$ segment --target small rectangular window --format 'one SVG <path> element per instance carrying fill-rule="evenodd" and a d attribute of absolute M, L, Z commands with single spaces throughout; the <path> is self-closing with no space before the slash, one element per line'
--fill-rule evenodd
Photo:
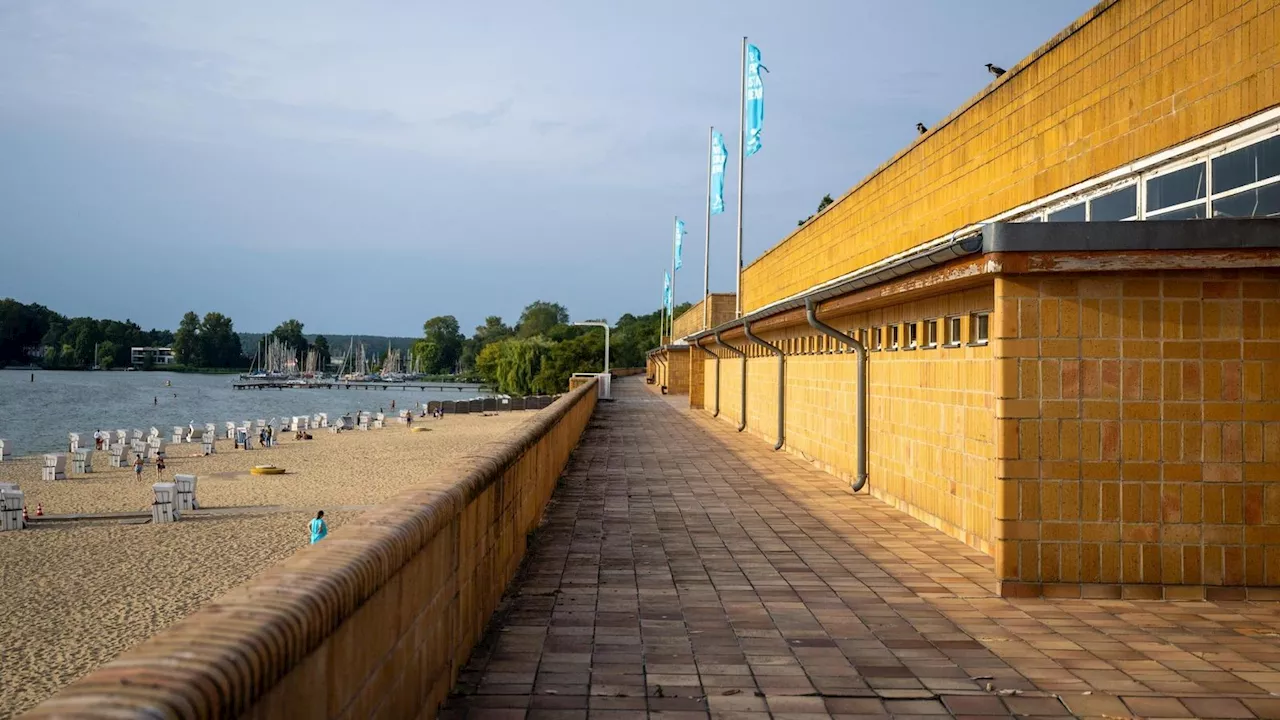
<path fill-rule="evenodd" d="M 938 328 L 936 320 L 928 320 L 924 322 L 925 331 L 924 338 L 926 348 L 936 348 L 938 345 Z"/>
<path fill-rule="evenodd" d="M 970 345 L 984 345 L 988 343 L 989 320 L 989 313 L 975 313 L 970 316 Z"/>
<path fill-rule="evenodd" d="M 883 350 L 883 333 L 882 328 L 878 327 L 871 328 L 872 346 L 871 350 L 878 351 Z"/>
<path fill-rule="evenodd" d="M 1213 191 L 1215 195 L 1236 188 L 1280 176 L 1280 134 L 1257 143 L 1236 150 L 1213 159 Z"/>
<path fill-rule="evenodd" d="M 1247 218 L 1264 217 L 1269 218 L 1280 217 L 1280 181 L 1234 194 L 1224 198 L 1215 197 L 1213 204 L 1213 218 Z"/>
<path fill-rule="evenodd" d="M 945 342 L 947 346 L 955 347 L 961 345 L 961 318 L 958 316 L 946 318 L 945 323 L 946 333 Z"/>
<path fill-rule="evenodd" d="M 1205 198 L 1207 193 L 1206 178 L 1207 163 L 1202 162 L 1186 168 L 1146 180 L 1146 210 L 1150 212 Z"/>
<path fill-rule="evenodd" d="M 888 350 L 895 351 L 899 349 L 899 325 L 892 325 L 887 327 L 889 337 L 888 338 Z"/>
<path fill-rule="evenodd" d="M 1146 217 L 1147 220 L 1156 221 L 1163 221 L 1178 220 L 1176 221 L 1203 219 L 1205 218 L 1205 208 L 1204 204 L 1197 204 L 1166 212 L 1156 213 L 1149 213 Z"/>
<path fill-rule="evenodd" d="M 1082 222 L 1086 220 L 1086 212 L 1084 203 L 1078 203 L 1073 205 L 1059 209 L 1048 214 L 1048 222 Z"/>
<path fill-rule="evenodd" d="M 1089 203 L 1090 212 L 1089 217 L 1091 222 L 1120 221 L 1136 218 L 1137 212 L 1137 185 L 1129 185 L 1092 199 Z"/>
<path fill-rule="evenodd" d="M 906 347 L 909 349 L 916 349 L 918 346 L 918 337 L 919 325 L 913 322 L 905 325 Z"/>

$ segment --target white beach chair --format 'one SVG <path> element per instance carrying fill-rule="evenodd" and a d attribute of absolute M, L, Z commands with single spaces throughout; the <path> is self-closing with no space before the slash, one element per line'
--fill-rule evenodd
<path fill-rule="evenodd" d="M 0 483 L 0 531 L 16 531 L 24 528 L 22 513 L 25 502 L 23 493 L 16 484 L 8 483 Z"/>
<path fill-rule="evenodd" d="M 171 437 L 171 442 L 175 443 L 181 443 L 183 440 L 187 430 L 188 429 L 181 426 L 173 426 L 173 431 Z"/>
<path fill-rule="evenodd" d="M 407 425 L 410 424 L 411 418 L 411 410 L 401 410 L 398 415 L 397 421 L 398 423 Z"/>
<path fill-rule="evenodd" d="M 42 479 L 47 481 L 56 480 L 62 480 L 66 479 L 66 465 L 67 455 L 60 453 L 44 455 L 44 465 L 42 469 Z"/>
<path fill-rule="evenodd" d="M 0 462 L 10 459 L 12 456 L 12 449 L 10 441 L 6 439 L 0 438 Z"/>
<path fill-rule="evenodd" d="M 201 447 L 203 455 L 209 455 L 216 454 L 216 440 L 214 434 L 207 434 L 201 438 Z"/>
<path fill-rule="evenodd" d="M 176 486 L 178 509 L 181 512 L 198 509 L 199 505 L 196 495 L 197 476 L 188 474 L 178 474 L 174 476 L 174 481 Z"/>
<path fill-rule="evenodd" d="M 115 432 L 116 441 L 112 444 L 123 444 L 127 443 L 129 436 L 127 430 L 121 429 L 117 429 Z"/>
<path fill-rule="evenodd" d="M 148 438 L 155 437 L 159 437 L 161 434 L 160 430 L 157 427 L 153 426 L 149 428 Z"/>
<path fill-rule="evenodd" d="M 87 448 L 83 448 L 75 451 L 72 462 L 73 466 L 73 472 L 77 474 L 87 474 L 93 472 L 92 463 L 92 450 Z"/>
<path fill-rule="evenodd" d="M 124 445 L 118 444 L 110 447 L 110 465 L 114 468 L 129 467 L 129 456 Z"/>
<path fill-rule="evenodd" d="M 225 422 L 226 435 L 226 439 L 234 439 L 236 433 L 237 427 L 234 422 Z"/>
<path fill-rule="evenodd" d="M 377 429 L 385 428 L 385 414 L 380 412 L 375 415 L 373 421 L 373 427 Z"/>
<path fill-rule="evenodd" d="M 180 519 L 181 512 L 177 504 L 177 490 L 175 482 L 166 482 L 164 483 L 154 483 L 153 488 L 154 498 L 152 508 L 152 521 L 157 524 L 174 522 Z"/>
<path fill-rule="evenodd" d="M 188 429 L 184 440 L 189 443 L 202 442 L 205 432 L 204 428 L 197 427 L 191 424 Z"/>
<path fill-rule="evenodd" d="M 158 458 L 165 457 L 166 449 L 165 451 L 166 443 L 162 437 L 151 437 L 147 444 L 147 454 L 145 457 L 150 460 L 154 460 Z"/>
<path fill-rule="evenodd" d="M 69 433 L 69 452 L 74 453 L 80 449 L 80 433 Z"/>

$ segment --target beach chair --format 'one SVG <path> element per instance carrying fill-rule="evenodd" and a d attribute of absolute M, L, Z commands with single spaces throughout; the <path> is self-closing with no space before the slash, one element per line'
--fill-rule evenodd
<path fill-rule="evenodd" d="M 183 442 L 184 437 L 186 434 L 187 428 L 180 426 L 173 426 L 173 431 L 171 437 L 171 442 L 175 443 L 175 444 Z"/>
<path fill-rule="evenodd" d="M 398 416 L 397 421 L 398 423 L 408 425 L 411 421 L 411 410 L 400 410 Z"/>
<path fill-rule="evenodd" d="M 74 453 L 80 449 L 80 433 L 69 433 L 69 452 Z"/>
<path fill-rule="evenodd" d="M 176 487 L 178 508 L 179 512 L 183 512 L 198 509 L 199 505 L 196 496 L 197 476 L 188 474 L 178 474 L 174 476 L 174 482 Z"/>
<path fill-rule="evenodd" d="M 318 427 L 326 428 L 330 426 L 329 419 L 327 413 L 319 413 L 316 415 Z"/>
<path fill-rule="evenodd" d="M 128 467 L 128 456 L 126 452 L 126 446 L 119 444 L 110 447 L 110 463 L 111 467 L 116 468 Z"/>
<path fill-rule="evenodd" d="M 123 429 L 117 429 L 115 432 L 116 441 L 112 444 L 126 444 L 128 440 L 128 431 Z"/>
<path fill-rule="evenodd" d="M 66 465 L 67 455 L 60 453 L 44 455 L 44 465 L 42 469 L 42 479 L 48 481 L 66 479 Z"/>
<path fill-rule="evenodd" d="M 340 428 L 342 430 L 352 430 L 355 428 L 356 420 L 350 415 L 344 415 L 339 418 L 337 423 L 334 427 Z"/>
<path fill-rule="evenodd" d="M 372 419 L 368 413 L 360 413 L 357 419 L 357 429 L 363 431 L 369 431 Z"/>
<path fill-rule="evenodd" d="M 235 437 L 237 428 L 235 422 L 225 422 L 226 435 L 226 439 L 234 439 Z"/>
<path fill-rule="evenodd" d="M 153 490 L 154 498 L 152 508 L 152 522 L 157 524 L 174 522 L 180 519 L 181 512 L 177 505 L 177 490 L 175 482 L 153 483 Z"/>
<path fill-rule="evenodd" d="M 184 439 L 184 441 L 189 443 L 202 442 L 205 432 L 204 428 L 199 428 L 191 424 Z"/>
<path fill-rule="evenodd" d="M 25 527 L 22 516 L 25 502 L 23 493 L 15 483 L 0 483 L 0 531 L 13 531 L 20 530 Z"/>
<path fill-rule="evenodd" d="M 88 474 L 93 472 L 92 465 L 92 449 L 86 448 L 75 450 L 72 462 L 74 474 Z"/>
<path fill-rule="evenodd" d="M 157 436 L 149 439 L 146 445 L 147 454 L 144 457 L 149 460 L 154 460 L 158 458 L 165 457 L 165 450 L 166 444 L 163 438 Z"/>
<path fill-rule="evenodd" d="M 0 462 L 11 459 L 12 455 L 12 450 L 10 441 L 6 439 L 0 438 Z"/>
<path fill-rule="evenodd" d="M 268 423 L 266 419 L 261 418 L 256 420 L 256 429 L 265 428 Z"/>
<path fill-rule="evenodd" d="M 157 427 L 153 426 L 149 428 L 148 439 L 154 437 L 159 437 L 161 434 L 160 430 Z"/>
<path fill-rule="evenodd" d="M 215 435 L 211 434 L 207 434 L 201 438 L 202 452 L 205 455 L 209 455 L 216 454 L 216 444 Z"/>
<path fill-rule="evenodd" d="M 385 414 L 380 412 L 375 415 L 373 419 L 373 428 L 380 429 L 385 427 Z"/>

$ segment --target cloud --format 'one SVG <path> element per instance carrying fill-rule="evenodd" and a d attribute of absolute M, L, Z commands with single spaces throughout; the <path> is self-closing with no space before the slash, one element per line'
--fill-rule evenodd
<path fill-rule="evenodd" d="M 469 130 L 482 130 L 490 127 L 509 115 L 515 102 L 510 98 L 506 98 L 488 110 L 483 111 L 467 110 L 456 112 L 438 119 L 434 123 L 444 126 L 457 127 Z"/>

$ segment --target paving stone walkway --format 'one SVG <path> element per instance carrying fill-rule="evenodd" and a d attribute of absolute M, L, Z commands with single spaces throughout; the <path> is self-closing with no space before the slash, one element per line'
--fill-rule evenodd
<path fill-rule="evenodd" d="M 467 719 L 742 718 L 1083 717 L 1280 718 L 1280 605 L 1270 603 L 1073 600 L 1005 600 L 994 594 L 990 558 L 866 495 L 853 496 L 844 483 L 704 413 L 679 409 L 686 399 L 662 398 L 631 379 L 615 383 L 616 402 L 601 404 L 573 458 L 506 606 L 471 659 L 442 716 Z"/>

